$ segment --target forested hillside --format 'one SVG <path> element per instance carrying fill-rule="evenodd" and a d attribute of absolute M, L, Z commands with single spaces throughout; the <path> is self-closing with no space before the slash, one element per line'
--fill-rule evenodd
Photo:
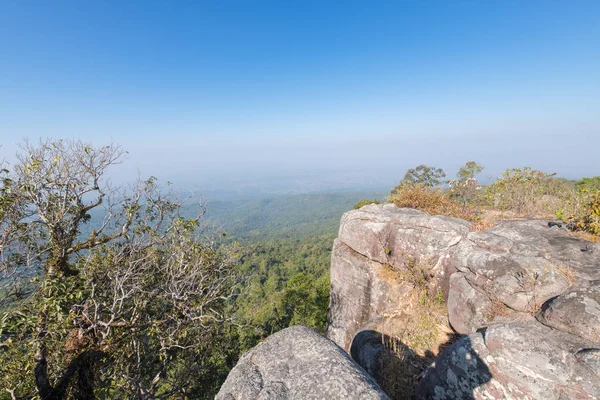
<path fill-rule="evenodd" d="M 228 236 L 237 240 L 250 241 L 274 238 L 300 238 L 310 236 L 327 234 L 332 235 L 337 232 L 341 215 L 361 199 L 368 198 L 377 198 L 382 199 L 388 192 L 383 189 L 378 192 L 314 193 L 297 195 L 283 195 L 264 198 L 242 198 L 224 201 L 219 200 L 215 201 L 208 200 L 207 205 L 206 221 L 224 229 Z"/>
<path fill-rule="evenodd" d="M 240 356 L 268 336 L 291 325 L 305 325 L 324 333 L 329 301 L 329 270 L 332 244 L 337 232 L 341 215 L 353 207 L 362 198 L 383 198 L 383 194 L 364 192 L 348 193 L 320 193 L 208 202 L 205 218 L 206 222 L 222 228 L 227 234 L 223 239 L 223 245 L 236 243 L 238 266 L 240 277 L 239 293 L 231 303 L 227 312 L 233 316 L 233 324 L 222 332 L 220 345 L 213 349 L 213 368 L 198 385 L 204 398 L 212 398 L 225 378 Z"/>

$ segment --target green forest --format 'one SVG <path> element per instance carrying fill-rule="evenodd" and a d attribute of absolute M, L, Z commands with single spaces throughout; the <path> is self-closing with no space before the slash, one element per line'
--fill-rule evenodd
<path fill-rule="evenodd" d="M 340 218 L 343 213 L 351 209 L 361 199 L 372 197 L 383 199 L 388 193 L 390 189 L 383 189 L 379 192 L 314 193 L 294 195 L 281 195 L 261 198 L 241 199 L 222 201 L 207 201 L 206 221 L 224 230 L 228 236 L 240 241 L 260 241 L 273 238 L 306 238 L 306 237 L 337 234 Z"/>
<path fill-rule="evenodd" d="M 270 334 L 297 323 L 324 333 L 329 301 L 329 274 L 330 252 L 341 215 L 362 198 L 383 197 L 383 193 L 362 192 L 303 194 L 192 203 L 152 176 L 122 191 L 106 184 L 111 166 L 122 161 L 125 153 L 117 144 L 98 148 L 78 141 L 44 140 L 37 143 L 25 142 L 15 164 L 2 166 L 0 193 L 0 359 L 0 399 L 123 398 L 213 398 L 229 372 L 241 355 Z"/>

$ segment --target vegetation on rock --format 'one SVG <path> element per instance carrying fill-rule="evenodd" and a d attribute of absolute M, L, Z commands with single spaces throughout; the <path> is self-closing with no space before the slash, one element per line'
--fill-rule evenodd
<path fill-rule="evenodd" d="M 371 199 L 373 200 L 367 199 L 362 199 L 353 206 L 353 209 L 359 209 L 364 206 L 370 204 L 380 204 L 380 201 L 376 199 Z"/>
<path fill-rule="evenodd" d="M 433 215 L 444 215 L 466 219 L 477 223 L 476 230 L 480 227 L 490 227 L 497 219 L 534 218 L 556 219 L 568 223 L 569 229 L 600 235 L 600 177 L 586 178 L 574 182 L 529 167 L 507 169 L 501 177 L 488 186 L 481 185 L 476 177 L 484 168 L 471 160 L 460 168 L 455 179 L 447 181 L 448 188 L 436 187 L 440 183 L 438 178 L 446 175 L 442 170 L 422 165 L 408 171 L 403 181 L 391 191 L 388 201 L 400 207 L 415 208 Z"/>

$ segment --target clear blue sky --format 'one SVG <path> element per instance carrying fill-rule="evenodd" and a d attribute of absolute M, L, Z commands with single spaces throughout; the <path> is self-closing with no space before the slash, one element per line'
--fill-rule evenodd
<path fill-rule="evenodd" d="M 407 168 L 423 162 L 452 170 L 468 159 L 480 161 L 492 175 L 508 167 L 529 165 L 570 176 L 600 175 L 600 1 L 424 1 L 364 2 L 292 1 L 49 1 L 5 0 L 0 3 L 0 141 L 6 154 L 22 137 L 79 137 L 100 144 L 113 138 L 131 152 L 123 174 L 152 174 L 189 182 L 265 179 L 273 174 L 295 176 L 318 171 L 322 175 L 361 170 L 365 176 L 399 180 Z"/>

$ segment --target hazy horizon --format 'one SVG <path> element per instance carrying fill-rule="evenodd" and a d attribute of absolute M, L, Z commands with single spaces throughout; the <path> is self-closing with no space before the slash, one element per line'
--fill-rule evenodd
<path fill-rule="evenodd" d="M 466 161 L 474 160 L 485 166 L 483 180 L 500 175 L 506 168 L 529 166 L 569 178 L 600 175 L 600 161 L 593 151 L 600 147 L 600 3 L 595 1 L 559 2 L 537 1 L 441 2 L 344 3 L 214 2 L 104 2 L 100 3 L 5 1 L 0 14 L 0 140 L 2 156 L 10 160 L 21 137 L 79 138 L 100 145 L 114 140 L 129 152 L 128 162 L 113 169 L 115 181 L 125 181 L 150 175 L 202 190 L 293 192 L 391 187 L 401 179 L 406 169 L 422 163 L 444 168 L 450 177 Z"/>

